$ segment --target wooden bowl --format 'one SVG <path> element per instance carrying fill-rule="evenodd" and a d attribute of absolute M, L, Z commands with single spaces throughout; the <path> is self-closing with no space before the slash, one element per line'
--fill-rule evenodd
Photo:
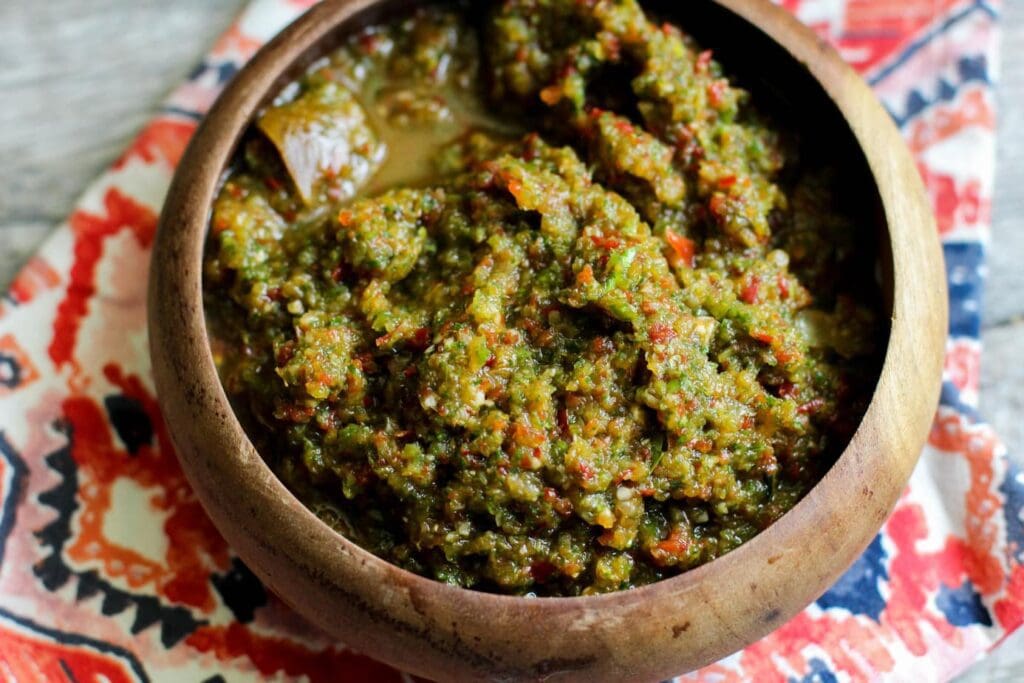
<path fill-rule="evenodd" d="M 207 338 L 202 299 L 201 268 L 209 211 L 223 173 L 254 114 L 314 59 L 338 44 L 342 33 L 411 6 L 397 0 L 325 0 L 288 28 L 235 77 L 196 133 L 171 186 L 156 239 L 149 293 L 149 324 L 152 359 L 161 407 L 186 475 L 219 531 L 265 584 L 302 615 L 356 649 L 408 671 L 439 679 L 653 680 L 703 666 L 762 637 L 819 597 L 864 550 L 891 510 L 915 465 L 937 403 L 947 322 L 946 287 L 936 229 L 913 162 L 891 120 L 865 84 L 832 49 L 784 11 L 763 0 L 719 0 L 697 3 L 647 3 L 648 7 L 693 34 L 749 86 L 787 107 L 795 125 L 820 129 L 852 177 L 866 214 L 865 234 L 878 230 L 880 271 L 891 320 L 883 369 L 869 408 L 851 442 L 821 482 L 784 518 L 739 549 L 685 574 L 634 590 L 590 597 L 533 599 L 487 594 L 449 586 L 404 571 L 364 551 L 322 523 L 285 488 L 259 456 L 236 419 L 218 379 Z"/>

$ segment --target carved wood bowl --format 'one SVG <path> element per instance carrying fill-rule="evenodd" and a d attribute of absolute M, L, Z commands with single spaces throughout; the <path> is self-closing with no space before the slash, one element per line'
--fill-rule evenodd
<path fill-rule="evenodd" d="M 895 127 L 866 84 L 830 48 L 786 12 L 763 0 L 645 3 L 648 8 L 688 30 L 748 87 L 779 102 L 796 126 L 813 126 L 833 145 L 863 198 L 868 232 L 877 230 L 883 294 L 892 319 L 880 380 L 859 429 L 830 471 L 793 510 L 750 542 L 707 565 L 642 588 L 591 597 L 527 599 L 455 588 L 406 572 L 366 552 L 325 525 L 287 490 L 259 456 L 235 417 L 219 381 L 208 340 L 202 298 L 202 260 L 210 206 L 238 142 L 260 108 L 316 58 L 337 45 L 348 30 L 408 9 L 411 3 L 394 0 L 325 0 L 264 47 L 228 86 L 195 135 L 170 188 L 155 245 L 149 292 L 149 325 L 153 366 L 161 406 L 185 473 L 218 529 L 255 573 L 297 612 L 354 648 L 410 672 L 439 679 L 653 680 L 700 667 L 747 645 L 776 628 L 822 594 L 861 553 L 879 529 L 906 484 L 927 433 L 938 397 L 947 317 L 945 279 L 936 232 L 915 166 Z"/>

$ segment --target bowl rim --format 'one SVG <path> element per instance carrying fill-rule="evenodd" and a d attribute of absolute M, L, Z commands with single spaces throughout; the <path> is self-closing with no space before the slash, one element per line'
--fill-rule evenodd
<path fill-rule="evenodd" d="M 150 345 L 159 402 L 187 477 L 198 491 L 218 491 L 215 503 L 200 495 L 202 503 L 229 541 L 279 555 L 278 559 L 322 572 L 321 581 L 352 571 L 454 604 L 502 614 L 511 608 L 536 618 L 555 613 L 582 615 L 597 610 L 633 609 L 641 604 L 677 599 L 695 590 L 702 601 L 718 602 L 704 590 L 710 577 L 743 577 L 742 565 L 781 553 L 787 568 L 803 566 L 792 557 L 806 540 L 806 528 L 826 522 L 824 507 L 848 499 L 839 509 L 848 514 L 859 510 L 870 515 L 876 531 L 894 506 L 919 455 L 938 399 L 947 320 L 945 279 L 935 225 L 915 166 L 894 124 L 869 89 L 831 47 L 784 10 L 762 0 L 712 0 L 752 26 L 802 64 L 844 119 L 863 154 L 880 198 L 891 247 L 892 275 L 892 321 L 884 360 L 872 399 L 855 434 L 824 477 L 778 521 L 738 548 L 693 570 L 641 587 L 593 596 L 524 598 L 450 586 L 392 565 L 341 536 L 296 499 L 259 456 L 233 413 L 216 371 L 208 342 L 202 295 L 202 258 L 210 207 L 224 172 L 257 107 L 281 87 L 298 64 L 308 61 L 347 20 L 379 2 L 375 0 L 322 0 L 263 47 L 225 89 L 195 133 L 169 189 L 154 247 L 148 297 Z M 840 558 L 827 572 L 808 578 L 791 605 L 770 608 L 758 631 L 765 634 L 821 594 L 875 536 L 862 531 L 845 540 L 839 535 L 826 536 L 830 548 L 807 553 L 814 559 L 829 554 Z M 265 508 L 248 510 L 266 534 L 249 545 L 230 526 L 223 509 L 242 500 L 257 501 Z M 776 572 L 749 593 L 763 597 L 794 585 Z M 873 477 L 879 467 L 889 475 L 880 487 Z M 728 644 L 749 641 L 749 629 Z M 284 526 L 266 533 L 268 519 Z M 271 571 L 260 576 L 276 589 Z M 899 424 L 888 412 L 900 408 Z M 216 450 L 225 457 L 207 457 Z"/>

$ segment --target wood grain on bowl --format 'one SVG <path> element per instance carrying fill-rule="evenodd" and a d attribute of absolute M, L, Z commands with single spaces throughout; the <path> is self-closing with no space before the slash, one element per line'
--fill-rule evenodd
<path fill-rule="evenodd" d="M 463 590 L 414 575 L 380 560 L 334 532 L 305 507 L 276 478 L 245 435 L 221 387 L 209 347 L 202 301 L 202 260 L 209 210 L 226 166 L 257 111 L 308 64 L 334 46 L 345 31 L 410 7 L 406 1 L 325 0 L 264 48 L 227 88 L 195 135 L 170 188 L 155 246 L 149 296 L 151 351 L 161 406 L 186 474 L 217 527 L 256 574 L 298 612 L 354 648 L 414 673 L 441 679 L 541 680 L 650 680 L 697 668 L 744 646 L 771 631 L 819 596 L 864 550 L 894 505 L 917 459 L 937 402 L 946 327 L 945 281 L 936 233 L 915 167 L 894 126 L 863 81 L 833 51 L 787 13 L 762 0 L 722 0 L 681 5 L 651 2 L 651 9 L 685 28 L 718 54 L 729 69 L 790 105 L 803 124 L 822 127 L 850 169 L 868 217 L 874 216 L 881 245 L 879 260 L 891 323 L 884 366 L 868 411 L 850 444 L 822 481 L 777 523 L 740 548 L 688 573 L 634 590 L 592 597 L 528 599 Z"/>

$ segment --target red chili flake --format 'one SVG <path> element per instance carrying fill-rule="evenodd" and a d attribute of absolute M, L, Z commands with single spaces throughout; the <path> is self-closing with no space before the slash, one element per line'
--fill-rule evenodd
<path fill-rule="evenodd" d="M 227 186 L 227 190 L 231 197 L 235 199 L 241 199 L 245 194 L 244 190 L 239 186 L 235 184 L 230 184 Z"/>
<path fill-rule="evenodd" d="M 213 223 L 214 232 L 217 233 L 225 231 L 229 228 L 229 223 L 226 219 L 222 218 L 217 218 Z"/>
<path fill-rule="evenodd" d="M 696 246 L 693 240 L 676 233 L 670 229 L 665 230 L 665 239 L 680 259 L 690 267 L 693 267 Z"/>
<path fill-rule="evenodd" d="M 620 484 L 624 481 L 632 481 L 634 474 L 632 468 L 626 468 L 617 475 L 614 480 L 615 485 Z"/>
<path fill-rule="evenodd" d="M 777 276 L 777 283 L 779 290 L 781 298 L 785 299 L 789 298 L 790 292 L 789 282 L 784 275 L 780 273 Z"/>
<path fill-rule="evenodd" d="M 349 210 L 343 210 L 339 212 L 338 219 L 339 224 L 343 227 L 348 227 L 352 224 L 353 220 L 353 213 Z"/>
<path fill-rule="evenodd" d="M 625 135 L 632 135 L 635 133 L 635 129 L 633 125 L 627 121 L 619 119 L 615 123 L 615 128 L 621 133 Z"/>
<path fill-rule="evenodd" d="M 275 287 L 268 290 L 266 294 L 267 298 L 273 301 L 278 301 L 282 300 L 283 296 L 282 292 L 280 287 Z"/>
<path fill-rule="evenodd" d="M 779 387 L 778 392 L 779 396 L 783 398 L 788 398 L 792 396 L 796 393 L 796 387 L 792 382 L 786 381 Z"/>
<path fill-rule="evenodd" d="M 754 339 L 758 341 L 766 344 L 770 344 L 774 342 L 774 337 L 768 332 L 761 330 L 752 330 L 749 335 Z"/>
<path fill-rule="evenodd" d="M 648 332 L 648 336 L 651 341 L 655 343 L 661 343 L 672 340 L 677 336 L 675 331 L 667 325 L 660 323 L 654 323 L 650 328 Z"/>
<path fill-rule="evenodd" d="M 617 237 L 608 237 L 601 235 L 591 235 L 591 239 L 595 246 L 608 250 L 618 248 L 622 243 Z"/>
<path fill-rule="evenodd" d="M 593 270 L 590 264 L 586 264 L 576 277 L 577 282 L 581 284 L 586 285 L 593 283 L 595 280 Z"/>
<path fill-rule="evenodd" d="M 555 571 L 556 569 L 555 565 L 545 560 L 537 560 L 532 563 L 530 567 L 531 576 L 537 581 L 541 583 L 546 582 Z"/>
<path fill-rule="evenodd" d="M 727 87 L 727 82 L 722 79 L 714 81 L 708 85 L 707 91 L 709 103 L 716 108 L 720 107 L 724 102 L 724 98 Z"/>
<path fill-rule="evenodd" d="M 403 373 L 406 378 L 410 378 L 416 376 L 418 373 L 418 367 L 415 365 L 409 365 L 404 369 Z"/>
<path fill-rule="evenodd" d="M 372 55 L 377 51 L 380 41 L 380 37 L 374 33 L 366 32 L 359 36 L 359 43 L 365 54 Z"/>
<path fill-rule="evenodd" d="M 582 479 L 586 480 L 590 480 L 594 477 L 595 473 L 592 467 L 585 463 L 577 463 L 577 469 Z"/>
<path fill-rule="evenodd" d="M 754 427 L 756 421 L 753 415 L 745 415 L 742 420 L 741 425 L 743 429 L 750 429 Z"/>
<path fill-rule="evenodd" d="M 705 50 L 699 54 L 695 67 L 696 73 L 706 73 L 711 63 L 713 54 L 711 50 Z"/>
<path fill-rule="evenodd" d="M 273 191 L 278 191 L 282 189 L 283 185 L 281 181 L 275 177 L 270 177 L 265 180 L 266 187 Z"/>
<path fill-rule="evenodd" d="M 758 300 L 761 281 L 760 276 L 753 275 L 739 294 L 742 301 L 748 304 L 755 304 Z"/>
<path fill-rule="evenodd" d="M 521 45 L 517 50 L 515 56 L 515 61 L 520 62 L 525 62 L 528 57 L 528 49 L 526 45 Z"/>
<path fill-rule="evenodd" d="M 727 189 L 735 185 L 737 181 L 737 177 L 734 175 L 730 175 L 719 179 L 717 183 L 719 187 L 723 189 Z"/>
<path fill-rule="evenodd" d="M 287 222 L 294 222 L 297 217 L 297 213 L 293 210 L 287 210 L 281 213 L 283 219 Z"/>
<path fill-rule="evenodd" d="M 509 178 L 507 181 L 507 189 L 513 196 L 518 202 L 519 196 L 522 192 L 522 183 L 517 179 L 513 178 Z"/>
<path fill-rule="evenodd" d="M 410 347 L 416 350 L 422 350 L 429 346 L 431 339 L 431 330 L 427 327 L 419 327 L 413 334 L 408 343 Z"/>
<path fill-rule="evenodd" d="M 707 453 L 711 451 L 713 447 L 713 443 L 709 439 L 703 438 L 694 439 L 688 443 L 689 447 L 702 453 Z"/>
<path fill-rule="evenodd" d="M 344 274 L 344 270 L 342 266 L 338 265 L 332 270 L 331 275 L 332 280 L 337 283 L 343 279 Z"/>
<path fill-rule="evenodd" d="M 304 423 L 309 422 L 315 412 L 312 407 L 289 404 L 280 407 L 279 410 L 282 418 L 288 421 L 299 423 Z"/>
<path fill-rule="evenodd" d="M 779 348 L 775 350 L 775 355 L 778 361 L 784 364 L 787 364 L 794 360 L 798 357 L 798 353 L 792 350 L 785 348 Z"/>
<path fill-rule="evenodd" d="M 607 354 L 614 351 L 614 345 L 610 339 L 603 336 L 599 336 L 594 339 L 592 343 L 592 349 L 595 354 Z"/>
<path fill-rule="evenodd" d="M 665 552 L 672 555 L 681 555 L 687 551 L 689 544 L 689 540 L 683 536 L 680 530 L 676 529 L 666 539 L 658 543 L 656 547 Z"/>
<path fill-rule="evenodd" d="M 800 414 L 808 414 L 817 412 L 825 406 L 825 399 L 818 397 L 802 405 L 797 409 Z"/>

